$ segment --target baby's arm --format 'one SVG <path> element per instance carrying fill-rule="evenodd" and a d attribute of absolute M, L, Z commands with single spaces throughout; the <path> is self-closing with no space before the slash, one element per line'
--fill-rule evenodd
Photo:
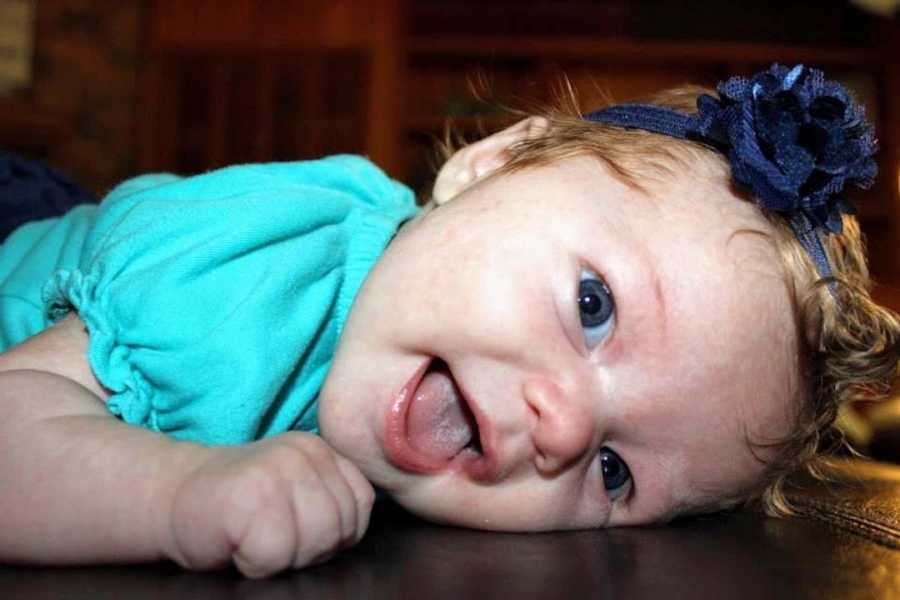
<path fill-rule="evenodd" d="M 0 357 L 0 561 L 58 563 L 126 562 L 172 559 L 189 568 L 213 568 L 233 562 L 247 575 L 259 576 L 324 560 L 338 549 L 355 544 L 366 530 L 374 492 L 357 468 L 314 435 L 293 432 L 248 445 L 208 447 L 177 441 L 160 434 L 125 424 L 110 416 L 104 405 L 105 392 L 93 378 L 84 358 L 88 338 L 77 316 L 68 319 Z"/>

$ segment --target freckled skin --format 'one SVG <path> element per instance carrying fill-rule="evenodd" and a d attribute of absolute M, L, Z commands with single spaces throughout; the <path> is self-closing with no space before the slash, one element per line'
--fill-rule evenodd
<path fill-rule="evenodd" d="M 544 530 L 653 522 L 744 487 L 762 470 L 747 446 L 745 433 L 782 436 L 791 418 L 797 363 L 787 292 L 773 251 L 757 236 L 734 235 L 742 227 L 766 232 L 770 228 L 755 207 L 734 197 L 723 180 L 707 174 L 676 177 L 651 198 L 621 184 L 594 159 L 583 156 L 482 180 L 445 205 L 405 226 L 368 278 L 355 303 L 320 400 L 321 433 L 333 447 L 356 463 L 367 477 L 413 511 L 434 520 L 498 530 Z M 457 470 L 417 475 L 392 466 L 384 450 L 385 417 L 390 403 L 415 370 L 431 357 L 443 359 L 484 419 L 503 467 L 497 481 L 482 483 Z M 579 273 L 586 266 L 604 278 L 616 301 L 615 329 L 594 349 L 585 348 L 576 301 Z M 596 453 L 605 445 L 620 455 L 633 474 L 633 488 L 614 503 L 606 495 Z"/>

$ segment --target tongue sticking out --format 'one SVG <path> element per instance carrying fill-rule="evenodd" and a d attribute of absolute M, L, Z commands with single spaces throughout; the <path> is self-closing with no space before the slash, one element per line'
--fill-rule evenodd
<path fill-rule="evenodd" d="M 442 365 L 427 373 L 420 383 L 411 404 L 407 423 L 408 439 L 411 446 L 431 460 L 448 460 L 456 455 L 471 442 L 476 428 L 475 420 L 462 398 L 445 366 Z"/>

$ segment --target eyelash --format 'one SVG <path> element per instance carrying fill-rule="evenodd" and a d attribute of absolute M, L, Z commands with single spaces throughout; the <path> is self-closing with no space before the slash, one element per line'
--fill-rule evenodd
<path fill-rule="evenodd" d="M 607 285 L 594 271 L 584 268 L 581 272 L 578 286 L 576 303 L 578 308 L 579 318 L 582 328 L 585 345 L 590 350 L 597 346 L 609 335 L 615 324 L 615 304 L 613 296 Z"/>

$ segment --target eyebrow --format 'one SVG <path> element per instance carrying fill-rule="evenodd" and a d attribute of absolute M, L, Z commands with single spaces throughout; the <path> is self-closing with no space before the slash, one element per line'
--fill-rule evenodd
<path fill-rule="evenodd" d="M 655 266 L 651 266 L 651 276 L 652 280 L 651 285 L 656 302 L 657 321 L 659 325 L 660 336 L 667 330 L 667 309 L 665 295 L 662 288 L 662 284 L 658 271 Z"/>
<path fill-rule="evenodd" d="M 625 240 L 630 252 L 634 256 L 635 262 L 640 266 L 640 279 L 638 284 L 643 283 L 649 286 L 649 291 L 655 302 L 655 311 L 656 331 L 658 340 L 664 338 L 668 325 L 668 314 L 666 296 L 656 257 L 651 252 L 645 240 L 637 235 L 626 220 L 622 219 L 618 222 L 625 230 Z"/>
<path fill-rule="evenodd" d="M 641 346 L 652 345 L 659 346 L 665 338 L 668 327 L 668 309 L 666 299 L 666 292 L 654 257 L 643 243 L 629 233 L 627 244 L 630 253 L 633 257 L 633 264 L 637 265 L 639 274 L 637 280 L 632 283 L 633 292 L 630 297 L 632 303 L 638 302 L 645 295 L 650 299 L 653 306 L 646 310 L 639 310 L 639 321 L 649 321 L 653 323 L 650 336 L 647 328 L 631 324 L 642 332 L 639 337 L 642 341 Z"/>

